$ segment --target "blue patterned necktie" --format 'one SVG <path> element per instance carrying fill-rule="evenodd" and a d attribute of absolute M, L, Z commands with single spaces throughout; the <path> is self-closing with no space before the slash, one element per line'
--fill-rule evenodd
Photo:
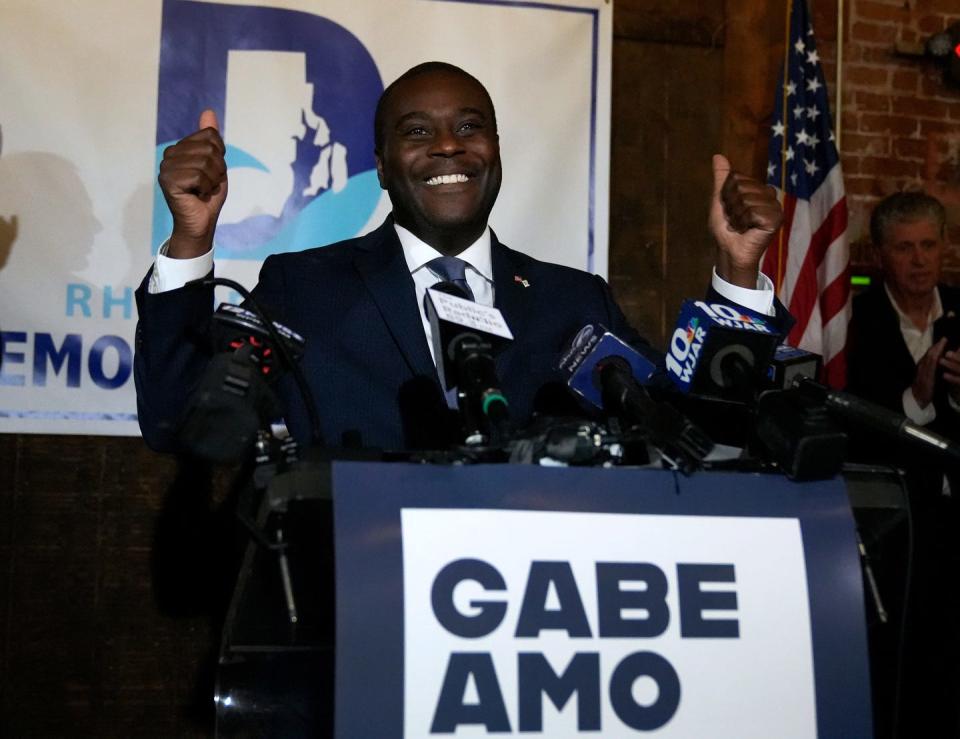
<path fill-rule="evenodd" d="M 464 260 L 451 256 L 443 256 L 431 260 L 427 263 L 427 267 L 435 274 L 443 280 L 455 284 L 465 292 L 469 300 L 475 300 L 474 294 L 466 280 L 465 271 L 467 264 Z"/>
<path fill-rule="evenodd" d="M 452 283 L 464 291 L 469 300 L 474 301 L 475 297 L 465 278 L 465 271 L 467 264 L 464 260 L 450 256 L 442 256 L 429 261 L 426 266 L 443 281 Z M 457 389 L 453 387 L 444 391 L 446 403 L 449 408 L 454 409 L 458 408 L 457 397 Z M 429 296 L 424 294 L 424 309 L 426 312 L 426 306 Z M 439 357 L 436 361 L 442 361 Z"/>

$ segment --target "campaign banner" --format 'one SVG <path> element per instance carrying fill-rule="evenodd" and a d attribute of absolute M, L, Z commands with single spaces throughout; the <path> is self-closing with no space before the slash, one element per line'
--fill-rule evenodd
<path fill-rule="evenodd" d="M 853 520 L 842 481 L 795 483 L 782 477 L 721 473 L 681 477 L 667 471 L 485 466 L 454 467 L 337 463 L 333 470 L 336 560 L 336 736 L 419 737 L 446 736 L 582 736 L 747 739 L 871 736 L 869 681 L 862 589 Z"/>
<path fill-rule="evenodd" d="M 391 207 L 377 180 L 373 152 L 373 111 L 383 88 L 409 67 L 430 59 L 451 62 L 474 74 L 489 89 L 496 111 L 505 179 L 490 221 L 502 242 L 536 257 L 606 275 L 612 6 L 607 0 L 273 0 L 101 0 L 95 4 L 6 0 L 0 13 L 0 319 L 0 432 L 138 435 L 132 373 L 136 289 L 173 225 L 155 178 L 164 148 L 196 130 L 201 110 L 216 110 L 226 144 L 230 189 L 215 240 L 217 274 L 253 287 L 265 256 L 319 246 L 366 233 L 381 224 Z M 226 290 L 217 299 L 236 298 Z"/>

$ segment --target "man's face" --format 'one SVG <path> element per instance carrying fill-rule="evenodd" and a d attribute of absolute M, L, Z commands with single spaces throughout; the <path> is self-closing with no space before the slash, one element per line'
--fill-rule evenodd
<path fill-rule="evenodd" d="M 944 244 L 938 225 L 925 218 L 917 220 L 893 223 L 887 228 L 886 237 L 879 251 L 885 279 L 895 295 L 920 298 L 929 295 L 939 281 Z"/>
<path fill-rule="evenodd" d="M 496 198 L 501 183 L 501 164 L 494 115 L 483 89 L 472 79 L 455 73 L 441 71 L 425 73 L 403 81 L 394 88 L 386 105 L 383 123 L 383 147 L 376 157 L 380 185 L 389 192 L 395 220 L 431 245 L 438 246 L 436 237 L 449 240 L 451 234 L 468 238 L 467 245 L 480 236 Z"/>

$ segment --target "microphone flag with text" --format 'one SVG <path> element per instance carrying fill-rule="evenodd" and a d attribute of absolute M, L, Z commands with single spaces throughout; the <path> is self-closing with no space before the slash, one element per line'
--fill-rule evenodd
<path fill-rule="evenodd" d="M 687 300 L 681 306 L 675 330 L 670 339 L 665 361 L 666 371 L 676 387 L 683 393 L 742 401 L 751 400 L 760 389 L 766 385 L 767 370 L 783 335 L 773 326 L 772 317 L 742 308 L 721 303 Z"/>
<path fill-rule="evenodd" d="M 651 380 L 658 366 L 599 324 L 587 324 L 577 335 L 560 361 L 559 369 L 567 378 L 568 387 L 592 405 L 624 420 L 641 429 L 650 444 L 658 450 L 670 465 L 686 472 L 699 468 L 713 447 L 712 441 L 677 409 L 666 403 L 653 401 L 643 384 Z"/>
<path fill-rule="evenodd" d="M 486 439 L 498 444 L 506 441 L 509 418 L 509 404 L 500 386 L 496 371 L 494 355 L 514 338 L 501 312 L 495 307 L 482 305 L 470 299 L 460 287 L 450 282 L 441 282 L 427 290 L 425 304 L 431 332 L 435 360 L 442 388 L 446 391 L 456 388 L 458 405 L 464 424 L 468 443 L 478 443 Z"/>

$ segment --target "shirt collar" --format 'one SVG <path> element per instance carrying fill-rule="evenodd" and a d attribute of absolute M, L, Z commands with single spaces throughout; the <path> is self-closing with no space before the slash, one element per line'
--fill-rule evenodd
<path fill-rule="evenodd" d="M 420 239 L 410 231 L 394 222 L 394 227 L 400 241 L 406 263 L 411 274 L 415 273 L 433 259 L 443 255 L 437 250 Z M 493 282 L 491 247 L 492 242 L 490 228 L 486 227 L 480 237 L 464 251 L 457 256 L 468 264 L 473 270 L 481 275 L 489 282 Z"/>
<path fill-rule="evenodd" d="M 901 309 L 885 281 L 883 285 L 889 300 L 898 316 L 901 328 L 901 330 L 907 330 L 920 331 L 910 318 Z M 935 287 L 933 291 L 933 300 L 928 319 L 927 328 L 930 330 L 934 321 L 940 318 L 943 314 L 943 310 L 938 288 Z"/>

